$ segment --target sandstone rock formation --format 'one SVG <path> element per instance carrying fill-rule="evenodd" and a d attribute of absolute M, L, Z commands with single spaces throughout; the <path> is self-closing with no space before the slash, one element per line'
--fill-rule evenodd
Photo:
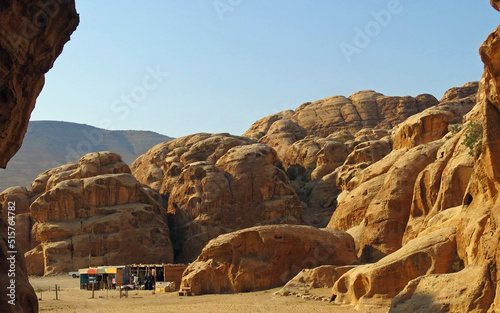
<path fill-rule="evenodd" d="M 42 2 L 33 3 L 32 1 L 16 0 L 3 4 L 0 13 L 1 26 L 0 31 L 0 77 L 0 97 L 2 122 L 0 128 L 0 167 L 4 168 L 9 160 L 17 151 L 20 147 L 37 97 L 41 91 L 44 84 L 44 74 L 52 67 L 55 60 L 61 53 L 64 45 L 69 39 L 79 22 L 74 1 Z"/>
<path fill-rule="evenodd" d="M 310 269 L 304 269 L 297 274 L 296 276 L 286 283 L 281 290 L 281 292 L 288 290 L 307 290 L 313 288 L 332 288 L 336 281 L 343 275 L 347 272 L 355 267 L 354 265 L 341 266 L 329 265 L 325 265 Z"/>
<path fill-rule="evenodd" d="M 14 253 L 12 248 L 8 246 L 8 225 L 2 216 L 0 219 L 0 254 L 2 257 L 0 260 L 0 268 L 2 268 L 2 272 L 0 278 L 0 285 L 3 289 L 0 295 L 0 308 L 1 312 L 38 312 L 38 304 L 37 297 L 31 285 L 30 285 L 26 271 L 26 264 L 25 259 L 21 251 Z M 11 288 L 11 279 L 14 280 L 13 288 Z M 15 298 L 8 297 L 11 293 L 15 295 Z M 7 301 L 12 301 L 16 305 L 13 305 Z M 11 276 L 13 272 L 16 276 Z"/>
<path fill-rule="evenodd" d="M 464 93 L 466 98 L 454 98 L 414 115 L 393 129 L 392 139 L 383 137 L 377 141 L 367 141 L 361 144 L 357 144 L 342 166 L 336 169 L 337 187 L 343 191 L 337 198 L 338 205 L 328 226 L 346 231 L 356 226 L 356 244 L 362 255 L 362 261 L 374 261 L 398 249 L 413 236 L 405 234 L 405 227 L 414 228 L 413 233 L 418 233 L 419 228 L 412 224 L 421 222 L 422 218 L 414 221 L 410 215 L 418 215 L 419 210 L 426 210 L 426 214 L 431 210 L 421 206 L 432 206 L 437 201 L 448 208 L 456 206 L 461 203 L 471 171 L 471 158 L 464 157 L 465 148 L 461 143 L 464 138 L 464 126 L 459 134 L 451 133 L 447 135 L 450 122 L 460 118 L 471 109 L 475 94 Z M 368 150 L 370 154 L 362 152 L 373 142 L 384 148 Z M 441 184 L 443 179 L 442 195 L 437 200 Z M 450 161 L 445 173 L 452 176 L 442 176 L 442 172 Z M 444 208 L 440 207 L 429 218 Z"/>
<path fill-rule="evenodd" d="M 132 165 L 132 171 L 139 181 L 148 185 L 158 191 L 168 199 L 168 209 L 177 262 L 189 262 L 195 259 L 209 240 L 227 232 L 258 225 L 287 223 L 288 224 L 300 224 L 302 206 L 300 201 L 284 172 L 277 168 L 278 158 L 275 150 L 263 144 L 255 144 L 251 139 L 225 134 L 195 134 L 155 146 L 146 154 L 137 159 Z"/>
<path fill-rule="evenodd" d="M 402 238 L 410 212 L 413 189 L 413 185 L 418 175 L 426 166 L 434 161 L 438 149 L 443 142 L 438 141 L 425 145 L 421 145 L 409 150 L 397 149 L 380 161 L 365 169 L 367 180 L 352 191 L 343 195 L 337 209 L 333 215 L 328 227 L 345 230 L 361 224 L 363 235 L 357 243 L 363 254 L 363 261 L 375 261 L 386 255 L 395 251 L 401 247 Z M 369 172 L 376 172 L 376 176 Z M 362 171 L 359 177 L 363 177 Z"/>
<path fill-rule="evenodd" d="M 410 149 L 419 145 L 431 142 L 442 138 L 448 131 L 448 126 L 453 117 L 453 113 L 449 112 L 432 108 L 433 109 L 428 109 L 421 113 L 414 115 L 398 126 L 393 137 L 393 145 L 394 149 L 406 148 Z"/>
<path fill-rule="evenodd" d="M 364 258 L 367 254 L 373 256 L 387 248 L 395 237 L 389 234 L 401 233 L 401 226 L 406 225 L 401 243 L 403 247 L 374 264 L 361 266 L 347 273 L 336 283 L 334 290 L 338 295 L 336 301 L 343 303 L 369 304 L 386 303 L 398 292 L 403 290 L 392 302 L 391 312 L 495 312 L 499 308 L 497 274 L 500 267 L 498 259 L 500 236 L 498 229 L 500 177 L 496 160 L 500 154 L 500 102 L 499 91 L 500 27 L 490 35 L 480 49 L 481 58 L 485 64 L 485 71 L 476 94 L 477 83 L 471 83 L 449 90 L 438 105 L 411 118 L 394 130 L 394 147 L 399 148 L 377 163 L 359 172 L 351 181 L 352 191 L 345 189 L 338 199 L 340 204 L 329 226 L 351 227 L 349 231 L 359 244 Z M 423 143 L 423 147 L 437 146 L 436 158 L 410 176 L 400 172 L 400 176 L 415 177 L 410 203 L 404 202 L 399 206 L 409 213 L 408 221 L 392 226 L 377 234 L 391 218 L 385 202 L 378 200 L 386 208 L 374 211 L 372 217 L 378 217 L 370 223 L 370 213 L 358 207 L 371 206 L 382 191 L 398 195 L 401 189 L 379 184 L 382 180 L 386 182 L 388 170 L 382 168 L 392 168 L 397 162 L 389 162 L 392 154 Z M 429 262 L 424 260 L 412 261 L 402 269 L 378 271 L 377 267 L 415 248 L 415 242 L 432 242 L 430 237 L 455 228 L 449 242 L 456 241 L 456 253 L 447 248 L 439 251 L 452 251 L 446 256 L 436 256 L 429 259 L 445 262 L 438 266 L 432 266 L 432 272 L 439 267 L 441 274 L 429 275 L 429 271 L 408 271 Z M 472 123 L 482 124 L 482 133 L 472 135 L 467 130 Z M 471 150 L 465 146 L 466 142 L 478 143 L 481 149 Z M 384 281 L 388 273 L 396 273 L 397 281 Z M 451 132 L 442 137 L 446 131 L 445 124 L 463 124 L 451 128 Z M 477 105 L 463 117 L 476 100 Z M 498 10 L 498 1 L 492 1 L 492 5 Z M 367 236 L 372 238 L 367 245 Z"/>
<path fill-rule="evenodd" d="M 34 221 L 33 234 L 40 245 L 31 250 L 26 256 L 30 262 L 39 263 L 43 259 L 43 264 L 30 265 L 31 275 L 46 275 L 74 270 L 88 266 L 90 261 L 92 265 L 139 263 L 160 263 L 173 261 L 173 254 L 167 222 L 167 213 L 160 203 L 161 199 L 156 192 L 138 182 L 130 173 L 130 169 L 122 161 L 119 155 L 109 152 L 100 152 L 86 155 L 80 159 L 79 163 L 60 167 L 41 174 L 33 184 L 34 190 L 42 192 L 30 206 L 31 217 Z"/>
<path fill-rule="evenodd" d="M 138 181 L 149 186 L 153 189 L 164 194 L 169 194 L 176 183 L 181 173 L 183 167 L 194 162 L 204 161 L 214 165 L 219 158 L 232 147 L 242 145 L 251 144 L 252 141 L 243 137 L 234 136 L 227 134 L 215 134 L 199 133 L 159 144 L 150 149 L 147 153 L 139 157 L 131 166 L 131 171 Z"/>
<path fill-rule="evenodd" d="M 410 216 L 408 221 L 403 239 L 403 245 L 409 240 L 418 236 L 421 232 L 435 224 L 439 219 L 437 215 L 454 207 L 461 206 L 473 171 L 473 158 L 468 152 L 468 148 L 461 144 L 465 138 L 464 129 L 445 142 L 445 143 L 438 151 L 436 161 L 428 165 L 418 176 L 414 188 L 414 194 L 411 207 Z"/>
<path fill-rule="evenodd" d="M 242 135 L 250 138 L 257 139 L 262 143 L 275 142 L 279 141 L 279 136 L 290 138 L 285 146 L 303 138 L 307 135 L 313 135 L 324 138 L 333 133 L 345 130 L 353 134 L 365 128 L 391 129 L 412 115 L 439 103 L 433 96 L 425 94 L 415 97 L 388 97 L 374 91 L 360 91 L 348 97 L 340 96 L 335 96 L 312 102 L 304 103 L 294 111 L 285 111 L 262 119 L 254 123 L 250 129 Z M 272 127 L 274 123 L 280 123 L 281 125 Z M 283 154 L 278 151 L 281 158 Z"/>
<path fill-rule="evenodd" d="M 276 167 L 277 158 L 275 150 L 262 144 L 235 146 L 228 151 L 213 165 L 206 162 L 195 162 L 183 167 L 180 176 L 169 197 L 168 211 L 175 216 L 175 228 L 180 231 L 183 238 L 182 251 L 179 251 L 178 261 L 186 262 L 194 260 L 208 241 L 220 234 L 257 225 L 276 224 L 299 224 L 301 219 L 301 203 L 284 172 Z"/>
<path fill-rule="evenodd" d="M 261 119 L 253 124 L 242 136 L 249 138 L 256 141 L 263 137 L 269 130 L 272 124 L 277 121 L 283 119 L 288 119 L 292 117 L 295 111 L 291 110 L 286 110 L 266 117 Z"/>
<path fill-rule="evenodd" d="M 480 83 L 477 99 L 483 119 L 475 122 L 482 124 L 482 148 L 479 155 L 476 155 L 472 175 L 465 194 L 463 203 L 464 207 L 459 230 L 460 235 L 457 239 L 460 255 L 467 267 L 473 265 L 480 266 L 490 263 L 489 272 L 493 288 L 495 289 L 495 299 L 489 307 L 482 307 L 483 311 L 493 312 L 500 307 L 498 271 L 500 267 L 499 253 L 500 233 L 498 229 L 500 201 L 498 196 L 500 189 L 500 168 L 497 163 L 500 155 L 500 87 L 499 83 L 500 57 L 500 26 L 489 36 L 480 48 L 481 59 L 485 65 L 485 70 Z M 493 1 L 493 6 L 498 10 L 498 1 Z M 484 279 L 488 279 L 487 275 Z"/>
<path fill-rule="evenodd" d="M 308 226 L 288 225 L 272 225 L 251 228 L 219 236 L 208 243 L 196 261 L 189 265 L 183 275 L 181 287 L 189 286 L 195 295 L 210 293 L 229 293 L 262 290 L 276 287 L 284 284 L 304 268 L 313 268 L 321 265 L 330 264 L 341 266 L 357 262 L 354 250 L 354 243 L 351 236 L 339 230 L 327 231 Z"/>
<path fill-rule="evenodd" d="M 303 139 L 307 134 L 306 130 L 299 125 L 295 119 L 280 119 L 275 122 L 270 126 L 268 130 L 257 142 L 265 144 L 276 150 L 280 158 L 283 158 L 286 152 L 291 145 L 297 141 Z"/>
<path fill-rule="evenodd" d="M 390 313 L 423 312 L 486 312 L 485 308 L 489 307 L 493 300 L 494 294 L 491 283 L 489 269 L 487 265 L 485 266 L 470 266 L 457 273 L 436 275 L 428 275 L 419 277 L 409 282 L 407 286 L 395 297 L 391 304 Z"/>
<path fill-rule="evenodd" d="M 5 208 L 2 212 L 3 217 L 6 221 L 8 218 L 8 207 L 14 208 L 14 211 L 10 212 L 15 214 L 16 244 L 16 250 L 22 254 L 34 247 L 38 243 L 33 239 L 32 241 L 31 230 L 33 223 L 29 213 L 29 191 L 24 187 L 11 187 L 0 193 L 0 204 L 1 208 Z"/>
<path fill-rule="evenodd" d="M 476 82 L 470 82 L 465 84 L 460 87 L 454 87 L 447 90 L 439 102 L 441 103 L 455 100 L 467 98 L 472 95 L 475 95 L 478 91 L 479 86 L 479 82 L 475 81 Z"/>
<path fill-rule="evenodd" d="M 0 193 L 0 204 L 2 208 L 7 207 L 9 202 L 14 203 L 16 209 L 15 213 L 18 214 L 29 213 L 29 194 L 28 190 L 24 187 L 17 186 L 19 187 L 12 187 L 7 189 Z M 3 209 L 2 214 L 6 220 L 8 216 L 7 211 Z"/>
<path fill-rule="evenodd" d="M 333 295 L 336 303 L 359 305 L 387 305 L 399 292 L 403 290 L 409 281 L 423 275 L 438 273 L 449 273 L 454 271 L 457 259 L 456 228 L 444 228 L 411 241 L 401 249 L 385 257 L 376 263 L 372 264 L 361 265 L 349 271 L 337 280 L 333 288 Z"/>
<path fill-rule="evenodd" d="M 36 99 L 44 84 L 44 74 L 52 67 L 55 60 L 62 51 L 64 44 L 69 40 L 79 21 L 74 1 L 54 2 L 37 2 L 21 0 L 16 0 L 3 3 L 0 12 L 0 77 L 0 102 L 2 122 L 0 126 L 0 167 L 5 168 L 7 163 L 20 147 L 27 128 L 30 114 L 34 107 Z M 12 277 L 8 277 L 8 272 L 2 270 L 0 277 L 0 285 L 3 291 L 0 295 L 0 312 L 38 312 L 38 305 L 37 298 L 27 278 L 25 261 L 22 253 L 15 254 L 16 274 L 15 292 L 16 296 L 15 305 L 8 304 L 7 291 Z M 10 266 L 8 259 L 10 249 L 6 246 L 7 238 L 7 222 L 4 218 L 4 211 L 0 219 L 0 231 L 2 239 L 0 243 L 0 268 L 9 270 Z"/>

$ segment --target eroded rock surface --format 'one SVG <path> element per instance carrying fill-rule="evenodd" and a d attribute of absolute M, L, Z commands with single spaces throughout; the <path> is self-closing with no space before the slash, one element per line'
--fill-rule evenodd
<path fill-rule="evenodd" d="M 270 289 L 284 284 L 292 278 L 304 268 L 312 268 L 327 264 L 340 266 L 352 264 L 357 262 L 352 237 L 346 233 L 336 230 L 323 230 L 308 226 L 290 225 L 272 225 L 251 228 L 219 236 L 209 242 L 195 262 L 189 265 L 183 275 L 181 286 L 189 286 L 195 295 L 211 293 L 232 293 Z"/>
<path fill-rule="evenodd" d="M 391 304 L 390 313 L 425 312 L 486 312 L 494 298 L 494 294 L 490 279 L 488 266 L 470 266 L 456 273 L 436 275 L 428 275 L 419 277 L 409 282 L 407 286 L 394 298 Z"/>
<path fill-rule="evenodd" d="M 329 265 L 325 265 L 311 269 L 304 269 L 301 271 L 282 288 L 281 292 L 285 291 L 296 290 L 307 290 L 313 288 L 332 288 L 336 281 L 344 274 L 355 267 L 354 265 L 341 266 Z"/>
<path fill-rule="evenodd" d="M 340 277 L 333 287 L 333 293 L 336 303 L 345 304 L 351 304 L 360 306 L 367 305 L 387 305 L 399 292 L 403 290 L 409 281 L 423 275 L 452 272 L 457 259 L 456 234 L 456 228 L 444 228 L 412 241 L 397 251 L 385 257 L 376 263 L 357 266 Z"/>
<path fill-rule="evenodd" d="M 47 171 L 39 176 L 33 185 L 42 192 L 30 206 L 31 217 L 35 223 L 33 227 L 33 235 L 40 244 L 26 254 L 30 263 L 43 261 L 42 265 L 29 264 L 30 275 L 46 275 L 70 271 L 89 266 L 89 258 L 92 265 L 110 265 L 134 263 L 160 263 L 173 261 L 173 254 L 167 222 L 167 213 L 160 203 L 161 199 L 156 192 L 138 182 L 130 173 L 130 169 L 122 161 L 120 156 L 109 152 L 98 152 L 83 156 L 77 165 L 69 165 Z"/>
<path fill-rule="evenodd" d="M 4 168 L 9 160 L 17 151 L 20 147 L 26 131 L 30 115 L 35 105 L 36 99 L 41 91 L 44 84 L 44 75 L 53 65 L 55 60 L 62 52 L 64 44 L 70 40 L 70 36 L 79 23 L 79 18 L 76 12 L 74 1 L 35 2 L 23 0 L 8 1 L 1 6 L 0 15 L 0 115 L 3 121 L 0 125 L 0 167 Z"/>
<path fill-rule="evenodd" d="M 9 160 L 19 150 L 28 125 L 30 115 L 35 105 L 36 99 L 41 91 L 44 84 L 44 75 L 53 65 L 55 60 L 61 53 L 64 45 L 78 25 L 79 20 L 74 1 L 38 2 L 20 0 L 2 2 L 0 13 L 0 131 L 0 167 L 5 168 Z M 2 270 L 0 277 L 0 285 L 3 291 L 0 295 L 0 312 L 38 312 L 38 303 L 36 295 L 27 278 L 25 261 L 21 251 L 15 255 L 16 272 L 15 305 L 9 305 L 7 293 L 11 278 L 6 270 Z M 9 208 L 2 205 L 2 215 L 0 219 L 0 230 L 2 239 L 0 243 L 0 267 L 7 270 L 10 265 L 8 251 L 13 250 L 6 246 L 8 220 L 4 219 L 5 212 Z M 20 210 L 24 209 L 20 202 Z M 26 239 L 20 238 L 21 242 Z"/>
<path fill-rule="evenodd" d="M 258 225 L 275 224 L 300 224 L 302 206 L 285 173 L 276 167 L 277 159 L 276 152 L 269 147 L 262 144 L 235 146 L 228 151 L 213 165 L 206 162 L 196 162 L 183 167 L 181 174 L 169 197 L 168 212 L 174 215 L 175 226 L 183 240 L 182 248 L 179 252 L 178 260 L 184 262 L 194 260 L 199 254 L 204 245 L 211 239 L 221 234 L 240 229 Z"/>

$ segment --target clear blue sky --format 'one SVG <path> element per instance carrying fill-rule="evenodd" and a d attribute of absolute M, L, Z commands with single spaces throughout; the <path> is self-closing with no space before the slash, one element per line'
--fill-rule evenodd
<path fill-rule="evenodd" d="M 487 0 L 383 0 L 170 0 L 153 0 L 145 1 L 119 0 L 93 1 L 77 0 L 77 8 L 82 21 L 53 68 L 46 76 L 46 83 L 32 114 L 32 120 L 63 120 L 114 129 L 150 130 L 176 137 L 199 132 L 228 132 L 239 135 L 258 119 L 285 109 L 294 109 L 302 103 L 340 94 L 347 96 L 359 90 L 373 89 L 386 95 L 413 95 L 430 92 L 439 99 L 447 89 L 481 78 L 483 67 L 477 52 L 481 42 L 500 24 L 500 14 L 492 9 Z M 382 10 L 390 12 L 377 18 L 372 14 Z M 346 47 L 352 47 L 357 52 L 345 52 Z"/>

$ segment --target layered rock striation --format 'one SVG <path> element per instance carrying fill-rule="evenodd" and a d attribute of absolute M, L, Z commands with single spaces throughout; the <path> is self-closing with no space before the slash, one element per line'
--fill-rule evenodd
<path fill-rule="evenodd" d="M 62 52 L 64 44 L 70 40 L 70 36 L 77 27 L 79 20 L 74 1 L 33 2 L 24 0 L 17 0 L 4 3 L 0 11 L 0 114 L 2 122 L 0 124 L 0 167 L 4 168 L 9 160 L 17 151 L 20 147 L 27 128 L 30 115 L 34 107 L 36 99 L 41 91 L 44 84 L 44 75 L 53 65 L 55 60 Z"/>
<path fill-rule="evenodd" d="M 173 253 L 167 221 L 167 212 L 162 206 L 160 197 L 157 192 L 141 184 L 131 175 L 128 166 L 122 161 L 120 156 L 110 152 L 101 152 L 84 155 L 77 164 L 70 164 L 50 170 L 40 175 L 32 184 L 33 199 L 29 209 L 33 222 L 32 235 L 39 244 L 26 254 L 29 265 L 28 272 L 32 275 L 47 275 L 75 270 L 93 265 L 115 265 L 133 263 L 167 263 L 173 261 Z"/>
<path fill-rule="evenodd" d="M 55 60 L 62 51 L 64 45 L 78 25 L 79 20 L 74 1 L 42 2 L 37 2 L 22 0 L 4 1 L 0 6 L 0 139 L 0 167 L 4 168 L 13 155 L 19 150 L 26 131 L 30 115 L 34 107 L 36 99 L 42 89 L 44 82 L 44 75 L 53 65 Z M 0 312 L 38 312 L 38 304 L 36 295 L 27 278 L 25 261 L 21 250 L 15 256 L 16 271 L 15 284 L 15 299 L 7 298 L 7 291 L 13 277 L 9 276 L 7 270 L 0 272 L 0 285 L 3 291 L 0 295 Z M 10 269 L 9 252 L 13 250 L 7 246 L 8 222 L 4 217 L 9 209 L 8 202 L 12 201 L 7 199 L 7 206 L 2 205 L 2 213 L 0 219 L 0 260 L 2 269 Z M 22 230 L 26 225 L 26 214 L 23 219 Z M 25 209 L 24 203 L 19 203 L 21 211 Z M 24 237 L 24 230 L 18 234 Z M 8 304 L 9 299 L 16 305 Z M 20 238 L 22 243 L 26 238 Z"/>
<path fill-rule="evenodd" d="M 183 274 L 181 287 L 191 287 L 192 292 L 196 295 L 210 293 L 233 293 L 269 289 L 282 285 L 292 278 L 304 268 L 314 268 L 321 265 L 331 264 L 339 266 L 352 264 L 357 262 L 352 237 L 346 233 L 336 230 L 323 230 L 308 226 L 290 225 L 270 225 L 251 228 L 219 236 L 208 243 L 196 261 L 190 264 Z"/>

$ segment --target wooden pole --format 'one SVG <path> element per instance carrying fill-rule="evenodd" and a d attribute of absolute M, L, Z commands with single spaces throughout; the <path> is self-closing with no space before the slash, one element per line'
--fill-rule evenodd
<path fill-rule="evenodd" d="M 94 299 L 94 285 L 96 284 L 92 283 L 92 299 Z"/>
<path fill-rule="evenodd" d="M 58 286 L 56 283 L 55 288 L 56 296 L 56 300 L 58 300 Z"/>

